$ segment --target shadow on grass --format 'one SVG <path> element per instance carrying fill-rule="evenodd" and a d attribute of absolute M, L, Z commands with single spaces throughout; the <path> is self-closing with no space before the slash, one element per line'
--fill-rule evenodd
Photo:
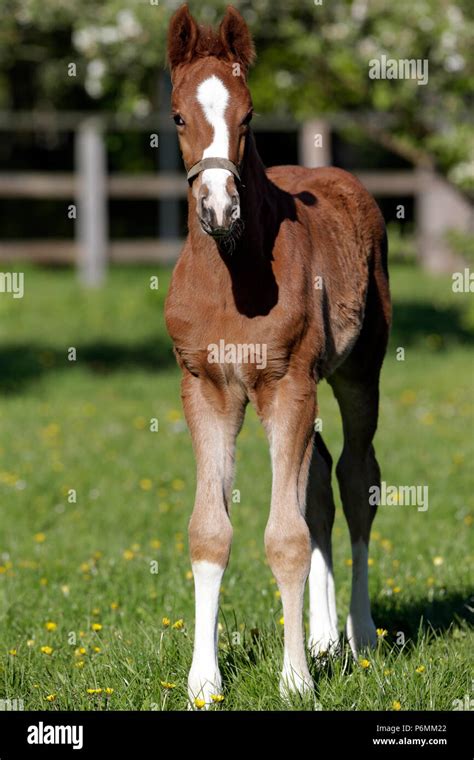
<path fill-rule="evenodd" d="M 378 625 L 388 630 L 392 636 L 401 631 L 407 640 L 417 637 L 421 626 L 423 630 L 429 630 L 439 633 L 445 632 L 456 622 L 465 621 L 472 625 L 474 621 L 474 596 L 470 598 L 468 592 L 452 591 L 447 593 L 442 597 L 431 600 L 421 599 L 404 604 L 398 599 L 396 608 L 391 601 L 392 597 L 381 597 L 374 601 L 372 605 L 373 618 Z"/>
<path fill-rule="evenodd" d="M 170 342 L 159 336 L 140 343 L 130 344 L 97 341 L 93 343 L 75 345 L 77 360 L 73 362 L 68 360 L 68 345 L 62 350 L 34 344 L 13 345 L 0 347 L 0 392 L 7 394 L 22 392 L 27 385 L 38 381 L 49 372 L 61 370 L 70 370 L 84 365 L 92 372 L 105 375 L 112 372 L 125 369 L 144 369 L 151 372 L 156 372 L 176 364 Z"/>
<path fill-rule="evenodd" d="M 462 304 L 458 307 L 452 305 L 446 306 L 437 306 L 427 301 L 397 301 L 395 296 L 393 304 L 393 321 L 391 337 L 393 342 L 397 345 L 411 345 L 418 342 L 425 341 L 428 336 L 437 336 L 438 341 L 432 346 L 437 349 L 443 349 L 450 343 L 455 343 L 463 345 L 474 345 L 474 330 L 467 327 L 463 321 L 465 308 Z"/>
<path fill-rule="evenodd" d="M 372 604 L 373 617 L 377 625 L 388 630 L 388 642 L 395 645 L 397 633 L 402 632 L 404 636 L 404 643 L 416 642 L 421 634 L 444 634 L 455 624 L 463 621 L 473 625 L 474 596 L 470 598 L 468 592 L 454 591 L 432 601 L 422 600 L 400 604 L 399 600 L 395 609 L 390 597 L 378 599 Z M 242 645 L 231 646 L 225 651 L 219 653 L 223 669 L 223 673 L 229 681 L 244 668 L 254 666 L 263 659 L 270 659 L 275 651 L 275 643 L 280 651 L 283 647 L 283 635 L 279 636 L 272 635 L 269 628 L 247 630 Z M 310 671 L 316 685 L 324 677 L 331 677 L 335 667 L 335 660 L 330 656 L 323 656 L 316 658 L 308 657 Z M 344 660 L 344 672 L 349 672 L 355 665 L 346 637 L 341 633 L 340 642 L 341 646 L 340 653 Z M 411 652 L 409 648 L 400 651 Z M 278 651 L 278 659 L 282 656 Z"/>
<path fill-rule="evenodd" d="M 395 296 L 391 340 L 394 345 L 405 346 L 422 343 L 435 351 L 441 351 L 450 344 L 474 345 L 474 330 L 463 323 L 465 303 L 455 306 L 437 306 L 427 301 L 397 301 Z M 144 369 L 152 373 L 175 365 L 171 344 L 162 334 L 139 343 L 100 341 L 76 345 L 77 361 L 74 366 L 87 366 L 90 371 L 100 374 L 105 374 L 127 368 Z M 67 346 L 60 350 L 47 345 L 29 344 L 12 344 L 0 347 L 0 394 L 19 393 L 30 383 L 35 382 L 50 372 L 62 369 L 72 369 L 67 357 Z"/>

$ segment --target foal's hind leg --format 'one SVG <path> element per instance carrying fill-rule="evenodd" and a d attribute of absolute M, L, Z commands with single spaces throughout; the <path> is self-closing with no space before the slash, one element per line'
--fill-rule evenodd
<path fill-rule="evenodd" d="M 310 621 L 310 636 L 308 644 L 311 653 L 315 656 L 324 652 L 335 653 L 337 649 L 339 636 L 337 622 L 335 590 L 332 562 L 331 536 L 335 511 L 331 482 L 332 459 L 320 434 L 316 433 L 310 444 L 307 454 L 309 458 L 309 473 L 306 497 L 306 519 L 311 535 L 311 544 L 312 552 L 309 579 Z"/>
<path fill-rule="evenodd" d="M 344 447 L 336 469 L 344 511 L 349 526 L 352 548 L 352 590 L 350 608 L 346 626 L 346 632 L 354 657 L 362 647 L 376 645 L 376 629 L 372 619 L 368 589 L 368 549 L 371 526 L 377 508 L 369 503 L 369 489 L 373 486 L 380 486 L 380 472 L 372 442 L 376 430 L 378 413 L 378 375 L 370 382 L 352 378 L 349 372 L 339 371 L 329 379 L 340 407 L 344 432 Z"/>

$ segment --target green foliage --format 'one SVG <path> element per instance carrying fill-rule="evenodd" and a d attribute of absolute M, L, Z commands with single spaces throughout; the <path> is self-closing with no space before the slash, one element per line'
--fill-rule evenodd
<path fill-rule="evenodd" d="M 389 117 L 385 128 L 396 141 L 410 152 L 429 151 L 444 174 L 461 187 L 474 189 L 474 137 L 468 126 L 468 109 L 472 102 L 474 75 L 469 47 L 474 30 L 471 0 L 400 0 L 393 4 L 383 0 L 333 0 L 319 5 L 293 0 L 277 3 L 272 0 L 242 0 L 234 2 L 250 24 L 257 45 L 258 63 L 250 78 L 257 111 L 295 115 L 299 118 L 343 110 L 361 114 L 376 111 Z M 165 65 L 167 27 L 171 12 L 181 4 L 176 0 L 155 5 L 141 0 L 25 0 L 5 0 L 0 28 L 0 106 L 70 108 L 74 106 L 120 109 L 142 116 L 157 107 L 159 70 Z M 429 83 L 422 87 L 412 80 L 371 80 L 368 75 L 369 61 L 382 55 L 398 59 L 429 59 Z M 189 4 L 199 22 L 218 24 L 228 0 Z M 77 77 L 67 77 L 67 63 L 77 63 Z M 22 94 L 25 77 L 31 81 Z"/>

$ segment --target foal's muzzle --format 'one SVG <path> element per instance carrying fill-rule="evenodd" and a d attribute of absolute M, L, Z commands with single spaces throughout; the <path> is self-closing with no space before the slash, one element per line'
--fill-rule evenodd
<path fill-rule="evenodd" d="M 230 202 L 226 203 L 221 212 L 220 220 L 218 220 L 215 208 L 210 204 L 206 186 L 200 188 L 198 199 L 198 214 L 203 231 L 212 236 L 217 238 L 224 237 L 231 232 L 234 223 L 240 216 L 240 203 L 238 194 L 233 194 L 230 199 Z"/>
<path fill-rule="evenodd" d="M 240 181 L 240 175 L 239 168 L 230 160 L 217 157 L 208 157 L 195 164 L 188 172 L 187 177 L 190 184 L 200 174 L 209 170 L 224 170 L 228 173 L 216 172 L 213 181 L 208 174 L 209 179 L 203 175 L 201 185 L 196 195 L 197 207 L 197 212 L 203 231 L 215 238 L 224 238 L 230 234 L 236 221 L 240 218 L 240 199 L 237 186 Z"/>

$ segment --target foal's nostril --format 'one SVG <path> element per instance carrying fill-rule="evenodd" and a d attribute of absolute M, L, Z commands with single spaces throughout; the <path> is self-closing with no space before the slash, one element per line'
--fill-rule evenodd
<path fill-rule="evenodd" d="M 210 222 L 211 214 L 211 210 L 208 206 L 206 202 L 206 197 L 202 197 L 200 200 L 200 217 L 204 222 L 208 223 Z"/>
<path fill-rule="evenodd" d="M 238 195 L 234 194 L 231 199 L 230 214 L 230 218 L 231 222 L 232 222 L 239 218 L 240 214 L 240 200 Z"/>

